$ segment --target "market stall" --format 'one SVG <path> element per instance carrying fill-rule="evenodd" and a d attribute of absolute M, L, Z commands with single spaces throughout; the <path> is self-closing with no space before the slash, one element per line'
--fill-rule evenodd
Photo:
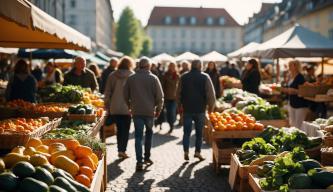
<path fill-rule="evenodd" d="M 190 61 L 201 58 L 197 55 L 193 53 L 189 52 L 185 52 L 181 54 L 176 57 L 175 58 L 176 61 L 181 62 L 179 61 L 186 60 Z"/>
<path fill-rule="evenodd" d="M 233 58 L 239 58 L 243 57 L 248 53 L 254 51 L 255 49 L 259 44 L 260 43 L 252 42 L 244 46 L 239 49 L 227 54 L 228 57 Z"/>

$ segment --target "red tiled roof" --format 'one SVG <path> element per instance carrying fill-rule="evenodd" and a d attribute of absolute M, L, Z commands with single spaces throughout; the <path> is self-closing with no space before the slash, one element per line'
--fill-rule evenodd
<path fill-rule="evenodd" d="M 166 25 L 164 21 L 164 20 L 166 16 L 170 16 L 172 19 L 172 23 L 169 25 L 180 25 L 179 22 L 179 17 L 183 17 L 182 16 L 186 17 L 186 24 L 184 25 L 190 25 L 190 17 L 192 16 L 196 17 L 197 22 L 195 26 L 207 26 L 206 21 L 207 17 L 211 17 L 215 20 L 213 26 L 219 25 L 219 19 L 220 17 L 224 17 L 225 23 L 223 26 L 240 26 L 226 10 L 222 8 L 203 8 L 175 7 L 154 7 L 151 13 L 150 17 L 148 21 L 148 26 L 151 25 Z"/>

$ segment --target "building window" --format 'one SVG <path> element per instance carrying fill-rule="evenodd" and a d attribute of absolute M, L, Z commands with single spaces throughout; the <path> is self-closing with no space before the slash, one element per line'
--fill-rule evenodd
<path fill-rule="evenodd" d="M 206 31 L 204 30 L 202 30 L 201 33 L 202 38 L 205 38 L 206 36 Z"/>
<path fill-rule="evenodd" d="M 191 31 L 191 37 L 194 38 L 196 37 L 196 31 L 197 30 L 193 29 Z"/>
<path fill-rule="evenodd" d="M 70 15 L 68 24 L 71 26 L 76 26 L 77 22 L 77 18 L 76 15 Z"/>
<path fill-rule="evenodd" d="M 219 20 L 219 25 L 225 25 L 225 18 L 224 17 L 220 17 Z"/>
<path fill-rule="evenodd" d="M 172 19 L 171 16 L 166 16 L 164 19 L 165 24 L 169 25 L 170 24 L 172 23 Z"/>
<path fill-rule="evenodd" d="M 183 29 L 181 31 L 181 37 L 184 38 L 186 37 L 186 31 L 187 30 Z"/>
<path fill-rule="evenodd" d="M 306 5 L 306 9 L 308 10 L 312 10 L 314 7 L 313 2 L 308 2 Z"/>
<path fill-rule="evenodd" d="M 329 30 L 329 39 L 333 40 L 333 28 Z"/>
<path fill-rule="evenodd" d="M 192 25 L 196 25 L 197 22 L 196 17 L 192 16 L 190 19 L 190 24 Z"/>
<path fill-rule="evenodd" d="M 207 25 L 213 25 L 214 21 L 212 17 L 207 17 L 206 22 Z"/>
<path fill-rule="evenodd" d="M 76 1 L 75 0 L 71 0 L 70 2 L 70 6 L 71 8 L 75 8 L 76 6 Z"/>
<path fill-rule="evenodd" d="M 172 30 L 172 37 L 175 38 L 177 37 L 176 30 Z"/>
<path fill-rule="evenodd" d="M 167 34 L 166 31 L 167 30 L 162 30 L 162 38 L 165 38 Z"/>
<path fill-rule="evenodd" d="M 181 25 L 185 25 L 186 23 L 186 18 L 184 16 L 180 16 L 182 17 L 179 17 L 179 24 Z"/>

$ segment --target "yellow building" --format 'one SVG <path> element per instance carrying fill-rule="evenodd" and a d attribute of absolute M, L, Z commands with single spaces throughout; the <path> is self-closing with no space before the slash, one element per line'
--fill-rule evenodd
<path fill-rule="evenodd" d="M 288 18 L 289 13 L 285 12 L 284 14 L 278 14 L 274 17 L 278 17 L 279 22 L 275 22 L 267 21 L 266 24 L 266 28 L 263 34 L 263 40 L 266 41 L 280 34 L 285 31 L 291 27 L 296 23 L 298 23 L 305 27 L 309 28 L 310 30 L 318 32 L 322 35 L 328 38 L 333 40 L 333 5 L 332 3 L 325 6 L 316 8 L 311 4 L 307 4 L 302 6 L 303 10 L 301 8 L 293 10 L 297 13 L 291 13 L 294 15 Z M 281 19 L 282 17 L 286 17 L 285 19 Z M 311 9 L 313 10 L 306 10 Z"/>

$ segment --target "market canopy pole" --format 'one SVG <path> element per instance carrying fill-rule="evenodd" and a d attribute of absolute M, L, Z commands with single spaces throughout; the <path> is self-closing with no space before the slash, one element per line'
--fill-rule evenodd
<path fill-rule="evenodd" d="M 52 17 L 35 6 L 27 0 L 2 0 L 0 8 L 0 24 L 1 28 L 0 33 L 0 46 L 3 47 L 28 48 L 46 48 L 67 49 L 71 49 L 87 51 L 91 50 L 91 42 L 90 38 L 85 36 L 79 32 L 63 23 Z"/>

